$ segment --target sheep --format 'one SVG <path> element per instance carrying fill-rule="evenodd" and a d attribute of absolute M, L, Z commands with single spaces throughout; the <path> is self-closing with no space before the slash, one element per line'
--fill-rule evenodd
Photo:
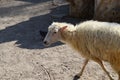
<path fill-rule="evenodd" d="M 110 63 L 113 69 L 115 70 L 119 77 L 119 80 L 120 80 L 120 24 L 117 23 L 103 22 L 91 20 L 87 21 L 85 21 L 81 23 L 74 26 L 74 25 L 68 23 L 60 22 L 54 22 L 49 26 L 47 35 L 46 36 L 44 40 L 44 44 L 47 46 L 48 46 L 55 42 L 60 41 L 64 43 L 68 44 L 75 50 L 79 53 L 85 58 L 84 64 L 81 71 L 74 77 L 74 80 L 75 80 L 79 79 L 83 72 L 89 60 L 92 60 L 98 63 L 105 72 L 110 79 L 111 80 L 113 80 L 109 73 L 105 68 L 102 62 L 102 61 L 106 61 Z"/>

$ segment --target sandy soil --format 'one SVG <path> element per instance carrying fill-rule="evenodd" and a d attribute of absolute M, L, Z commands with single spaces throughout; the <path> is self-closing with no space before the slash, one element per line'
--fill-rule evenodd
<path fill-rule="evenodd" d="M 53 5 L 52 1 L 50 0 L 0 0 L 0 80 L 73 80 L 74 75 L 78 73 L 81 69 L 83 64 L 84 58 L 81 57 L 78 53 L 74 51 L 68 46 L 64 44 L 58 43 L 55 44 L 49 47 L 44 47 L 42 44 L 41 36 L 39 34 L 39 30 L 47 31 L 47 27 L 49 26 L 51 22 L 56 21 L 60 21 L 69 22 L 74 24 L 80 21 L 76 19 L 70 18 L 63 19 L 60 17 L 68 14 L 68 6 L 63 3 L 59 5 L 56 1 L 57 6 Z M 85 70 L 80 80 L 109 80 L 109 79 L 99 65 L 92 61 L 90 61 Z M 107 69 L 115 80 L 117 80 L 117 76 L 108 63 L 104 63 Z"/>

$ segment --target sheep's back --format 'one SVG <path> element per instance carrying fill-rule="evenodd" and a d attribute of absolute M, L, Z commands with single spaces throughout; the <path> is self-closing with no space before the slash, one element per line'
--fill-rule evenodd
<path fill-rule="evenodd" d="M 86 52 L 90 52 L 90 55 L 92 55 L 96 57 L 98 57 L 103 60 L 108 61 L 110 61 L 114 56 L 114 59 L 118 61 L 119 63 L 120 61 L 120 25 L 115 23 L 100 22 L 94 21 L 86 21 L 88 22 L 84 22 L 76 26 L 77 28 L 76 30 L 79 47 L 85 47 L 81 49 L 83 49 L 90 50 Z M 85 52 L 85 50 L 82 51 Z"/>

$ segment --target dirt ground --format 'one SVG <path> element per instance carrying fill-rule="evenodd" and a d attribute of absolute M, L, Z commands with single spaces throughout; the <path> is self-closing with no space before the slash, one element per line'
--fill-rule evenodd
<path fill-rule="evenodd" d="M 64 1 L 63 3 L 55 2 L 54 6 L 51 0 L 0 0 L 0 80 L 73 80 L 74 75 L 78 73 L 81 69 L 83 65 L 84 58 L 83 58 L 76 52 L 66 45 L 65 44 L 57 43 L 49 47 L 45 47 L 43 46 L 41 37 L 39 34 L 39 30 L 47 31 L 47 27 L 54 21 L 62 21 L 72 23 L 74 24 L 80 22 L 80 20 L 72 18 L 67 18 L 63 19 L 60 17 L 69 14 L 68 10 L 68 6 Z M 109 79 L 105 73 L 101 68 L 99 65 L 92 61 L 90 61 L 80 79 L 81 80 L 109 80 Z M 104 63 L 106 68 L 110 73 L 114 80 L 117 80 L 117 76 L 115 72 L 113 71 L 108 63 Z"/>

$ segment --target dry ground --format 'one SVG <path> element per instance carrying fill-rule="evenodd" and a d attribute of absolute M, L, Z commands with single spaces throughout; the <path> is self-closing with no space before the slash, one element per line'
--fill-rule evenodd
<path fill-rule="evenodd" d="M 53 45 L 49 47 L 45 47 L 42 45 L 42 41 L 39 34 L 39 30 L 42 30 L 47 31 L 47 28 L 51 22 L 56 21 L 62 21 L 74 23 L 79 22 L 79 20 L 67 18 L 68 19 L 61 19 L 61 16 L 68 14 L 68 6 L 66 5 L 60 4 L 56 6 L 52 4 L 52 1 L 48 0 L 0 0 L 0 80 L 73 80 L 73 76 L 78 73 L 81 69 L 83 62 L 84 58 L 81 57 L 78 53 L 74 51 L 66 45 L 58 43 Z M 85 70 L 83 75 L 80 80 L 109 80 L 109 79 L 100 66 L 92 61 L 90 61 Z M 109 64 L 105 63 L 105 65 L 113 78 L 117 80 L 117 76 L 113 70 L 111 68 Z"/>

